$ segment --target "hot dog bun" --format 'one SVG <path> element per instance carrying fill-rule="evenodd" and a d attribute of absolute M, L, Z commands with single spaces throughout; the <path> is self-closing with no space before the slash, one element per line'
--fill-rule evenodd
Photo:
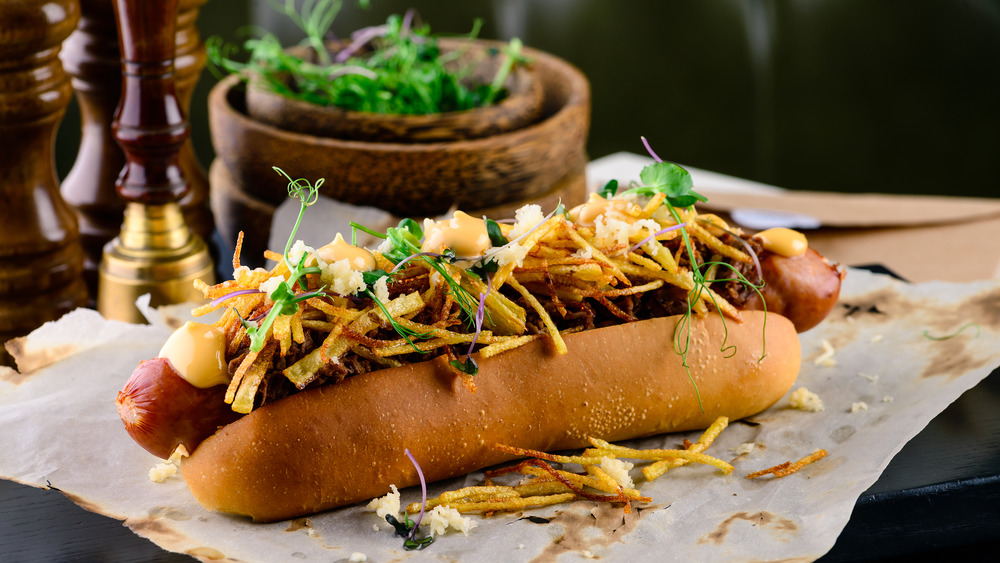
<path fill-rule="evenodd" d="M 495 443 L 550 451 L 584 446 L 588 436 L 617 440 L 707 427 L 718 415 L 738 419 L 758 413 L 776 402 L 793 384 L 800 367 L 800 346 L 793 323 L 778 314 L 744 311 L 741 323 L 714 315 L 693 319 L 688 364 L 704 408 L 672 342 L 680 316 L 666 317 L 579 332 L 565 337 L 569 353 L 556 356 L 542 339 L 482 361 L 473 394 L 443 365 L 442 359 L 373 372 L 291 396 L 258 409 L 208 438 L 182 463 L 182 475 L 197 500 L 208 509 L 247 516 L 259 521 L 277 521 L 363 501 L 387 493 L 392 483 L 401 488 L 419 483 L 416 471 L 404 454 L 404 447 L 412 450 L 429 481 L 461 475 L 511 458 L 493 449 Z"/>

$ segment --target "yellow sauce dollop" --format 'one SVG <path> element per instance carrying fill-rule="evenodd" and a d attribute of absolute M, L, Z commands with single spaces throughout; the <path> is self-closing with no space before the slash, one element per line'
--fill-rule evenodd
<path fill-rule="evenodd" d="M 636 218 L 628 212 L 634 206 L 630 202 L 620 199 L 607 199 L 595 193 L 591 193 L 587 202 L 579 205 L 569 211 L 570 220 L 581 226 L 593 226 L 599 216 L 603 216 L 633 223 Z"/>
<path fill-rule="evenodd" d="M 177 373 L 195 387 L 206 388 L 229 383 L 229 376 L 225 356 L 226 345 L 224 332 L 216 326 L 188 321 L 170 336 L 160 351 L 159 357 L 168 359 Z"/>
<path fill-rule="evenodd" d="M 808 241 L 803 233 L 787 228 L 780 227 L 768 229 L 752 235 L 761 241 L 764 249 L 779 255 L 787 257 L 792 257 L 799 256 L 805 253 L 808 248 Z"/>
<path fill-rule="evenodd" d="M 440 252 L 447 248 L 453 249 L 458 257 L 479 257 L 492 246 L 487 229 L 485 221 L 479 218 L 473 217 L 461 211 L 455 211 L 451 219 L 436 222 L 424 231 L 425 236 L 421 251 L 430 252 Z"/>
<path fill-rule="evenodd" d="M 366 249 L 350 244 L 338 232 L 333 241 L 317 249 L 318 256 L 328 263 L 334 263 L 346 259 L 353 270 L 361 272 L 366 272 L 376 269 L 377 265 L 374 255 Z"/>

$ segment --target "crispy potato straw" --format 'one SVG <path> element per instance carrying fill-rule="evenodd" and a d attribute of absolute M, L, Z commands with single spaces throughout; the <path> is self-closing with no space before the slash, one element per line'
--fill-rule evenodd
<path fill-rule="evenodd" d="M 762 477 L 770 474 L 777 478 L 788 476 L 798 471 L 804 467 L 828 455 L 826 449 L 820 449 L 794 462 L 787 461 L 772 467 L 747 474 L 746 479 L 753 479 Z"/>

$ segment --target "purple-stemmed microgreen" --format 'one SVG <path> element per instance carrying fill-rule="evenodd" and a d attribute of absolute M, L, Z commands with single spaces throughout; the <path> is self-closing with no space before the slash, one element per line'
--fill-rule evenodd
<path fill-rule="evenodd" d="M 243 290 L 238 290 L 215 299 L 209 303 L 209 307 L 215 307 L 224 302 L 228 300 L 242 295 L 257 294 L 264 293 L 258 289 L 245 289 Z"/>
<path fill-rule="evenodd" d="M 642 247 L 642 246 L 651 241 L 664 234 L 686 227 L 688 223 L 682 223 L 670 226 L 657 231 L 651 234 L 622 253 L 627 255 Z"/>
<path fill-rule="evenodd" d="M 477 375 L 479 367 L 477 363 L 472 356 L 474 350 L 479 336 L 480 336 L 485 315 L 485 302 L 487 297 L 492 290 L 492 284 L 490 274 L 485 274 L 485 278 L 487 283 L 487 287 L 485 291 L 480 293 L 479 299 L 479 303 L 475 320 L 475 331 L 465 356 L 465 362 L 456 359 L 450 362 L 451 365 L 460 371 L 469 375 Z"/>
<path fill-rule="evenodd" d="M 421 508 L 416 521 L 411 521 L 408 515 L 404 510 L 404 522 L 400 522 L 397 518 L 390 514 L 385 515 L 386 521 L 392 525 L 397 535 L 404 538 L 404 549 L 409 551 L 422 549 L 433 543 L 434 537 L 430 535 L 417 539 L 418 530 L 426 509 L 427 496 L 426 481 L 420 466 L 408 448 L 403 451 L 416 469 L 421 488 Z"/>

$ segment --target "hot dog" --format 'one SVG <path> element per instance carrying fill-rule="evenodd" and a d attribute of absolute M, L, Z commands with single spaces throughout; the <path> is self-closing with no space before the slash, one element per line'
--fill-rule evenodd
<path fill-rule="evenodd" d="M 182 476 L 205 507 L 266 520 L 289 518 L 363 500 L 417 482 L 414 468 L 401 454 L 404 447 L 417 453 L 430 480 L 459 475 L 509 458 L 493 449 L 496 442 L 543 450 L 583 446 L 588 435 L 615 440 L 704 427 L 717 417 L 744 418 L 769 407 L 791 387 L 801 362 L 796 330 L 813 322 L 828 299 L 782 279 L 788 269 L 769 267 L 768 241 L 741 233 L 715 217 L 697 215 L 690 185 L 668 189 L 640 185 L 616 196 L 608 189 L 577 208 L 543 215 L 536 205 L 522 208 L 511 227 L 457 213 L 449 220 L 420 224 L 407 220 L 383 235 L 386 241 L 376 252 L 356 248 L 340 237 L 317 250 L 289 243 L 274 270 L 250 272 L 234 261 L 234 281 L 202 288 L 214 301 L 203 310 L 225 309 L 212 329 L 186 327 L 176 337 L 215 351 L 210 370 L 183 346 L 139 366 L 118 397 L 119 413 L 136 442 L 157 456 L 168 457 L 179 443 L 191 453 L 182 463 Z M 185 396 L 200 406 L 171 408 L 173 418 L 156 415 L 174 396 Z M 171 381 L 153 402 L 135 398 L 164 378 Z M 766 287 L 772 286 L 791 318 L 772 312 Z M 793 314 L 795 299 L 813 300 L 810 317 Z"/>

